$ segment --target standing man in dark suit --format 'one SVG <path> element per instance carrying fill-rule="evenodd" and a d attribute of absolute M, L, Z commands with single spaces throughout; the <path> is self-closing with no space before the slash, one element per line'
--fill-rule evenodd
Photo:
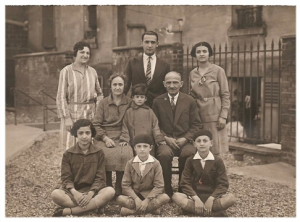
<path fill-rule="evenodd" d="M 127 94 L 129 90 L 131 85 L 133 86 L 140 83 L 143 83 L 147 85 L 147 98 L 146 105 L 152 108 L 152 103 L 154 98 L 166 92 L 164 87 L 163 82 L 165 76 L 170 70 L 170 65 L 164 61 L 157 57 L 155 53 L 159 43 L 157 33 L 153 31 L 146 31 L 142 36 L 141 44 L 143 48 L 144 53 L 141 57 L 135 58 L 130 59 L 126 66 L 125 70 L 125 74 L 127 77 L 127 83 L 124 90 L 124 93 Z"/>
<path fill-rule="evenodd" d="M 181 78 L 181 74 L 173 71 L 166 74 L 163 84 L 167 91 L 168 92 L 155 98 L 152 108 L 158 119 L 160 129 L 165 138 L 165 142 L 160 142 L 158 147 L 156 156 L 162 166 L 165 188 L 165 192 L 171 197 L 173 194 L 171 183 L 172 173 L 172 162 L 174 155 L 179 156 L 179 181 L 180 183 L 181 176 L 185 163 L 186 159 L 196 153 L 196 149 L 191 142 L 194 134 L 198 130 L 202 127 L 200 118 L 197 110 L 196 101 L 190 96 L 179 91 L 183 84 Z"/>

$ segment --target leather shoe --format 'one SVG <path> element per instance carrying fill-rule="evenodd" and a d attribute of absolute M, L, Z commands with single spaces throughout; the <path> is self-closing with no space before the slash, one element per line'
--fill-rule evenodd
<path fill-rule="evenodd" d="M 52 217 L 62 217 L 63 215 L 63 208 L 59 207 L 57 208 L 56 208 L 52 215 Z"/>

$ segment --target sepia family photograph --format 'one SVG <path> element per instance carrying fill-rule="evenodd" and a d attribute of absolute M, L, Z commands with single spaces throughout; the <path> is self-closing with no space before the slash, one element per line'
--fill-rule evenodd
<path fill-rule="evenodd" d="M 4 32 L 5 54 L 5 150 L 3 218 L 7 219 L 64 217 L 69 218 L 113 218 L 117 219 L 142 217 L 195 219 L 199 217 L 264 218 L 296 218 L 296 4 L 280 5 L 254 5 L 220 4 L 204 5 L 200 2 L 173 4 L 168 2 L 161 4 L 117 4 L 97 2 L 75 5 L 69 4 L 11 4 L 7 1 L 3 8 L 5 20 Z"/>

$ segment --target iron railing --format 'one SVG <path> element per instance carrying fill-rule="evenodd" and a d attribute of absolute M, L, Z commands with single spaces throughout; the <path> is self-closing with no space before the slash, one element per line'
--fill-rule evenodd
<path fill-rule="evenodd" d="M 245 44 L 241 45 L 239 44 L 228 46 L 226 43 L 222 48 L 221 44 L 217 47 L 213 45 L 214 54 L 211 58 L 211 62 L 220 66 L 224 69 L 228 79 L 229 86 L 231 107 L 228 118 L 229 138 L 233 141 L 242 141 L 255 144 L 264 143 L 281 143 L 281 132 L 280 128 L 281 124 L 280 113 L 281 108 L 280 106 L 281 58 L 281 41 L 278 42 L 278 49 L 274 48 L 274 41 L 272 41 L 269 50 L 265 41 L 262 46 L 259 42 L 254 46 L 251 42 L 249 46 Z M 189 76 L 190 71 L 198 65 L 197 60 L 191 57 L 189 47 L 187 47 L 184 56 L 183 75 Z M 190 85 L 187 90 L 190 91 Z"/>

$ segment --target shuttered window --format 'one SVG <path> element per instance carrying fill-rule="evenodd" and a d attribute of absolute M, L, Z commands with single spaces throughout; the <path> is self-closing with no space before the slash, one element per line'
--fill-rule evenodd
<path fill-rule="evenodd" d="M 55 43 L 54 16 L 54 6 L 43 6 L 42 9 L 42 43 L 44 48 L 47 49 L 51 49 L 55 48 Z"/>

